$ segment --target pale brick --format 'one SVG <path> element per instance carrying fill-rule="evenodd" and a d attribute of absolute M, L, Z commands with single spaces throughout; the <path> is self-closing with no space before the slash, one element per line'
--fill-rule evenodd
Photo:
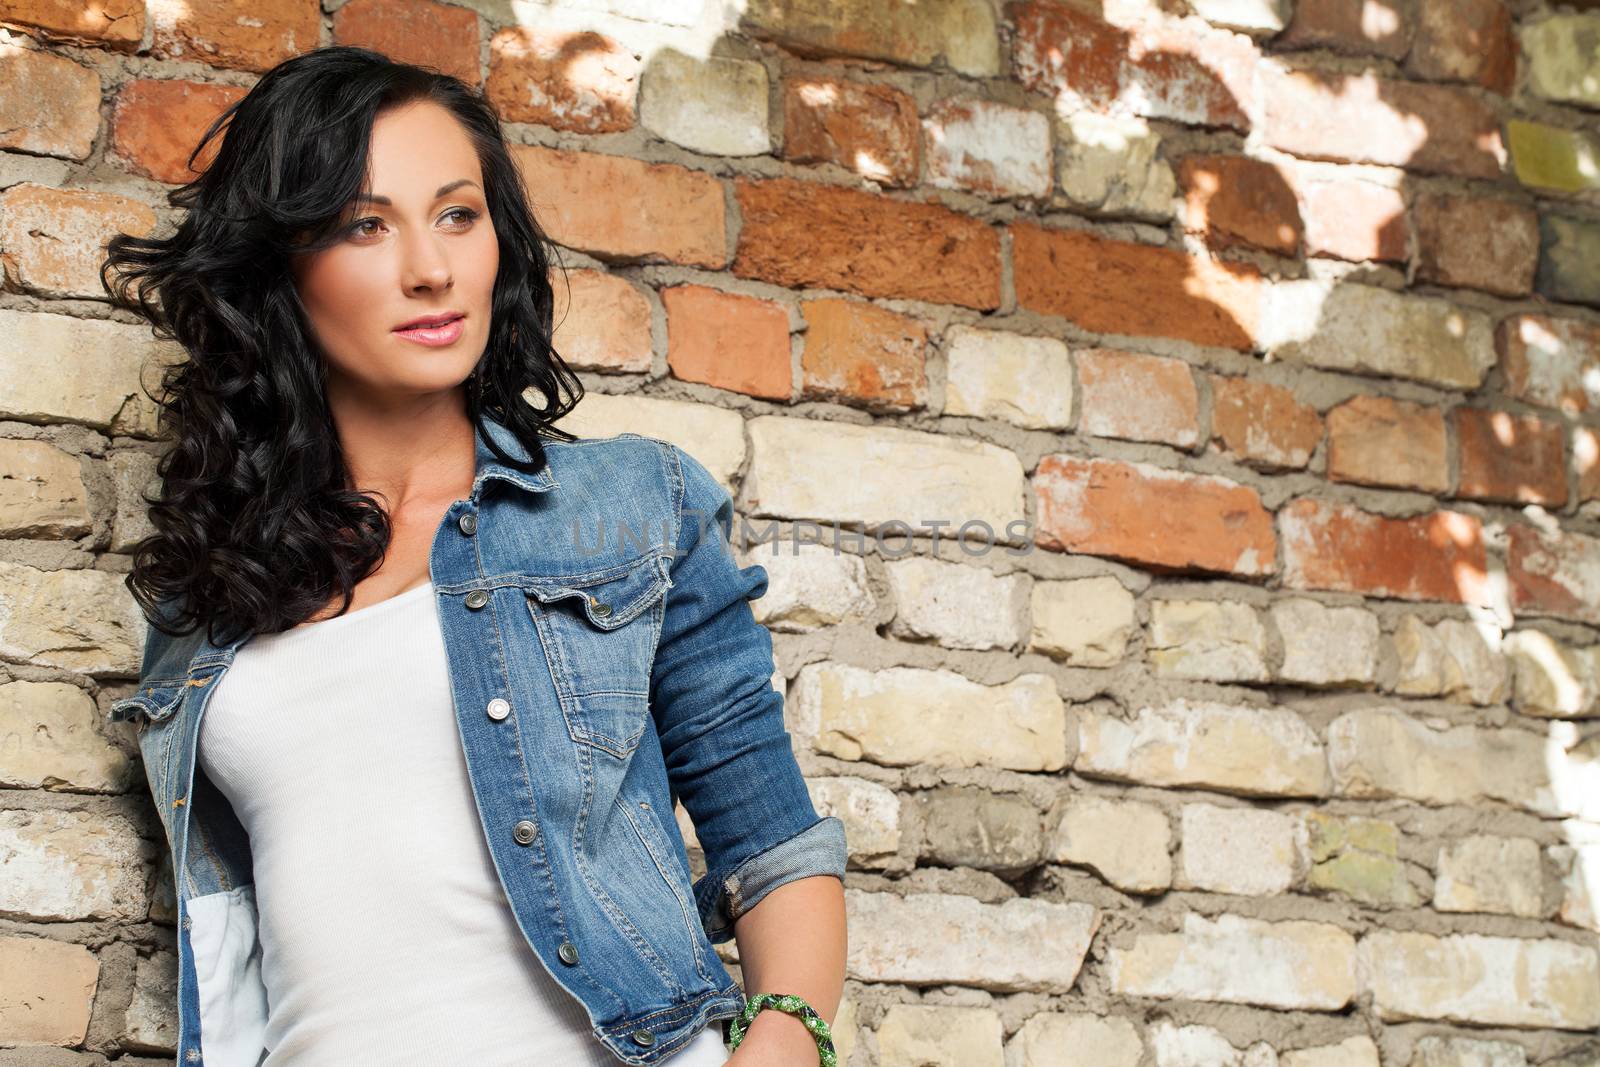
<path fill-rule="evenodd" d="M 110 454 L 109 466 L 116 492 L 116 503 L 112 521 L 111 552 L 130 552 L 140 540 L 157 532 L 149 517 L 146 497 L 159 498 L 160 482 L 157 470 L 158 456 L 140 451 L 119 450 Z"/>
<path fill-rule="evenodd" d="M 1301 864 L 1300 825 L 1293 816 L 1271 810 L 1186 803 L 1181 812 L 1181 840 L 1176 887 L 1251 896 L 1271 895 L 1286 892 L 1296 881 Z"/>
<path fill-rule="evenodd" d="M 154 385 L 158 366 L 182 357 L 174 345 L 154 340 L 149 328 L 99 320 L 80 319 L 63 315 L 0 310 L 0 416 L 38 423 L 60 421 L 79 422 L 101 431 L 114 430 L 152 438 L 156 433 L 156 404 L 144 396 L 143 384 Z"/>
<path fill-rule="evenodd" d="M 1300 813 L 1310 867 L 1305 881 L 1310 889 L 1339 893 L 1361 903 L 1376 906 L 1415 907 L 1422 899 L 1410 881 L 1405 865 L 1398 859 L 1399 831 L 1395 825 L 1380 819 L 1334 816 L 1314 810 Z"/>
<path fill-rule="evenodd" d="M 1168 677 L 1217 681 L 1267 681 L 1266 652 L 1266 631 L 1256 610 L 1248 604 L 1230 600 L 1190 600 L 1158 599 L 1151 602 L 1151 608 L 1147 657 L 1156 674 Z"/>
<path fill-rule="evenodd" d="M 1179 359 L 1095 347 L 1076 353 L 1081 398 L 1080 434 L 1162 443 L 1189 449 L 1199 440 L 1199 394 L 1189 365 Z"/>
<path fill-rule="evenodd" d="M 1379 1049 L 1371 1038 L 1363 1034 L 1353 1036 L 1334 1044 L 1285 1051 L 1280 1058 L 1280 1067 L 1380 1067 Z"/>
<path fill-rule="evenodd" d="M 1133 595 L 1115 577 L 1094 576 L 1088 578 L 1053 581 L 1034 580 L 1031 594 L 1031 628 L 1029 650 L 1043 653 L 1074 666 L 1099 667 L 1112 666 L 1123 659 L 1128 641 L 1137 628 Z"/>
<path fill-rule="evenodd" d="M 125 1029 L 121 1037 L 122 1047 L 149 1051 L 170 1053 L 176 1047 L 178 1032 L 177 1005 L 179 992 L 178 963 L 176 953 L 162 949 L 149 956 L 140 956 L 136 964 L 133 997 L 125 1016 Z"/>
<path fill-rule="evenodd" d="M 754 455 L 739 502 L 750 514 L 876 526 L 896 519 L 916 530 L 922 523 L 945 522 L 941 536 L 960 536 L 959 526 L 968 522 L 988 524 L 989 534 L 976 525 L 968 535 L 997 540 L 1016 537 L 1024 522 L 1022 465 L 1014 452 L 984 442 L 897 428 L 853 425 L 782 416 L 760 416 L 747 423 Z M 848 470 L 858 475 L 842 480 L 837 472 Z"/>
<path fill-rule="evenodd" d="M 877 1063 L 882 1067 L 1004 1067 L 1002 1026 L 998 1013 L 990 1008 L 921 1004 L 893 1004 L 887 1009 L 877 1031 L 878 1047 Z"/>
<path fill-rule="evenodd" d="M 1505 645 L 1513 663 L 1515 680 L 1513 700 L 1518 712 L 1543 717 L 1569 717 L 1590 715 L 1600 712 L 1600 645 L 1572 647 L 1540 631 L 1522 630 L 1506 635 Z"/>
<path fill-rule="evenodd" d="M 655 51 L 645 68 L 639 94 L 639 123 L 660 137 L 695 152 L 719 156 L 745 156 L 765 154 L 771 145 L 768 124 L 768 78 L 765 66 L 759 62 L 723 56 L 693 57 L 669 48 Z"/>
<path fill-rule="evenodd" d="M 917 556 L 885 562 L 897 609 L 888 631 L 896 637 L 931 640 L 946 648 L 975 650 L 1012 648 L 1022 640 L 1021 620 L 1029 598 L 1029 577 L 1021 572 L 1003 576 L 986 568 Z"/>
<path fill-rule="evenodd" d="M 1540 217 L 1539 263 L 1535 279 L 1537 293 L 1557 302 L 1600 305 L 1600 224 L 1588 218 L 1568 217 L 1547 213 Z"/>
<path fill-rule="evenodd" d="M 993 198 L 1027 197 L 1043 198 L 1052 188 L 1050 122 L 1044 114 L 1030 109 L 1014 107 L 976 97 L 960 97 L 937 101 L 922 120 L 928 183 L 936 187 L 962 190 Z"/>
<path fill-rule="evenodd" d="M 850 977 L 867 982 L 890 982 L 923 985 L 950 983 L 1001 991 L 1067 992 L 1072 988 L 1101 917 L 1093 906 L 1080 902 L 1058 903 L 1019 897 L 997 904 L 984 904 L 971 897 L 931 893 L 889 894 L 846 889 L 850 931 L 847 970 Z"/>
<path fill-rule="evenodd" d="M 1417 1041 L 1408 1067 L 1527 1067 L 1527 1050 L 1514 1043 L 1459 1037 L 1427 1035 Z"/>
<path fill-rule="evenodd" d="M 1506 133 L 1515 176 L 1525 186 L 1571 193 L 1600 188 L 1600 140 L 1587 130 L 1510 118 L 1506 124 Z"/>
<path fill-rule="evenodd" d="M 652 366 L 651 303 L 644 293 L 630 281 L 599 270 L 581 269 L 566 271 L 564 278 L 552 278 L 554 332 L 552 342 L 564 360 L 575 368 L 631 373 L 647 373 Z M 606 395 L 587 391 L 579 409 L 592 397 Z"/>
<path fill-rule="evenodd" d="M 1218 1031 L 1211 1027 L 1195 1024 L 1180 1026 L 1167 1019 L 1161 1019 L 1151 1028 L 1151 1044 L 1156 1067 L 1278 1067 L 1274 1050 L 1264 1042 L 1257 1042 L 1242 1050 L 1235 1047 Z"/>
<path fill-rule="evenodd" d="M 85 190 L 60 190 L 24 182 L 0 192 L 0 261 L 11 284 L 20 290 L 50 297 L 108 298 L 100 277 L 106 241 L 116 234 L 148 235 L 155 223 L 155 214 L 147 204 L 119 194 Z"/>
<path fill-rule="evenodd" d="M 1025 674 L 1003 684 L 985 687 L 949 670 L 900 667 L 872 671 L 845 664 L 809 664 L 797 675 L 792 696 L 793 732 L 821 753 L 849 760 L 863 760 L 888 766 L 912 766 L 921 763 L 968 767 L 983 765 L 1030 771 L 1058 771 L 1066 765 L 1066 712 L 1052 680 L 1041 674 Z"/>
<path fill-rule="evenodd" d="M 100 970 L 98 958 L 85 946 L 40 937 L 0 936 L 0 1036 L 6 1045 L 43 1045 L 75 1047 L 85 1041 Z"/>
<path fill-rule="evenodd" d="M 1399 666 L 1392 691 L 1407 696 L 1440 696 L 1476 704 L 1501 703 L 1509 696 L 1511 675 L 1500 630 L 1494 623 L 1448 619 L 1429 625 L 1415 615 L 1406 615 L 1397 623 L 1391 643 Z"/>
<path fill-rule="evenodd" d="M 1451 912 L 1488 912 L 1537 918 L 1543 913 L 1542 853 L 1537 843 L 1529 839 L 1484 835 L 1477 835 L 1448 842 L 1439 851 L 1433 905 L 1436 910 Z"/>
<path fill-rule="evenodd" d="M 77 792 L 121 792 L 133 783 L 133 767 L 127 752 L 96 731 L 96 724 L 101 718 L 93 699 L 80 688 L 66 683 L 19 680 L 0 685 L 0 754 L 0 786 L 12 788 L 41 788 Z"/>
<path fill-rule="evenodd" d="M 1083 775 L 1162 786 L 1190 786 L 1248 795 L 1319 796 L 1328 793 L 1329 782 L 1322 744 L 1306 722 L 1292 711 L 1272 707 L 1238 706 L 1180 698 L 1160 707 L 1142 706 L 1130 721 L 1087 710 L 1076 714 L 1079 750 L 1074 770 Z"/>
<path fill-rule="evenodd" d="M 1495 360 L 1492 319 L 1487 313 L 1430 297 L 1396 293 L 1370 285 L 1310 279 L 1276 283 L 1267 289 L 1262 342 L 1270 357 L 1327 369 L 1394 376 L 1453 388 L 1476 389 Z"/>
<path fill-rule="evenodd" d="M 1229 1002 L 1288 1009 L 1339 1011 L 1358 993 L 1356 940 L 1346 931 L 1326 923 L 1299 921 L 1265 922 L 1222 913 L 1214 921 L 1192 912 L 1185 914 L 1182 933 L 1138 935 L 1131 947 L 1109 949 L 1107 971 L 1112 992 L 1123 995 Z"/>
<path fill-rule="evenodd" d="M 1557 916 L 1563 924 L 1600 932 L 1600 827 L 1591 822 L 1565 819 L 1560 826 L 1567 843 L 1548 847 L 1547 853 L 1561 881 L 1561 899 Z"/>
<path fill-rule="evenodd" d="M 96 72 L 65 57 L 0 41 L 0 105 L 8 116 L 0 132 L 0 149 L 14 149 L 24 152 L 81 160 L 89 156 L 100 122 L 101 80 Z"/>
<path fill-rule="evenodd" d="M 1172 883 L 1171 828 L 1164 811 L 1146 802 L 1074 794 L 1066 799 L 1058 821 L 1046 847 L 1045 856 L 1048 861 L 1088 867 L 1116 888 L 1131 893 L 1146 894 L 1164 892 Z"/>
<path fill-rule="evenodd" d="M 1574 801 L 1553 789 L 1542 736 L 1514 728 L 1481 728 L 1468 725 L 1436 729 L 1391 709 L 1373 708 L 1349 712 L 1336 718 L 1328 727 L 1328 761 L 1338 795 L 1366 798 L 1398 797 L 1435 805 L 1470 804 L 1496 800 L 1542 814 L 1559 814 Z"/>
<path fill-rule="evenodd" d="M 78 458 L 43 441 L 21 440 L 0 440 L 0 535 L 9 537 L 52 538 L 77 537 L 90 531 L 92 522 Z"/>
<path fill-rule="evenodd" d="M 1162 220 L 1172 217 L 1178 184 L 1170 163 L 1160 156 L 1161 139 L 1141 117 L 1115 116 L 1084 110 L 1054 118 L 1055 138 L 1058 144 L 1056 178 L 1059 193 L 1053 200 L 1108 216 Z"/>
<path fill-rule="evenodd" d="M 945 415 L 1001 419 L 1028 429 L 1066 429 L 1070 424 L 1073 399 L 1071 360 L 1067 346 L 1057 339 L 955 325 L 947 331 Z"/>
<path fill-rule="evenodd" d="M 1189 9 L 1212 24 L 1248 33 L 1257 32 L 1268 34 L 1283 30 L 1286 26 L 1290 9 L 1289 0 L 1190 0 Z"/>
<path fill-rule="evenodd" d="M 1523 54 L 1527 62 L 1529 91 L 1542 99 L 1600 109 L 1600 12 L 1589 12 L 1558 14 L 1523 25 L 1520 34 Z"/>
<path fill-rule="evenodd" d="M 118 574 L 94 569 L 47 571 L 0 561 L 0 588 L 7 589 L 6 597 L 0 601 L 0 655 L 87 673 L 138 674 L 147 622 Z"/>
<path fill-rule="evenodd" d="M 1032 803 L 1019 796 L 966 787 L 946 787 L 917 794 L 916 802 L 924 835 L 922 855 L 944 866 L 964 866 L 1017 874 L 1039 863 L 1042 843 L 1039 814 Z"/>
<path fill-rule="evenodd" d="M 851 860 L 866 866 L 881 866 L 885 860 L 893 858 L 899 850 L 901 838 L 899 797 L 894 791 L 882 785 L 854 776 L 808 777 L 805 785 L 819 815 L 838 817 L 844 822 Z"/>
<path fill-rule="evenodd" d="M 125 817 L 113 814 L 101 815 L 49 809 L 32 811 L 0 811 L 0 867 L 7 875 L 0 883 L 0 911 L 14 917 L 46 922 L 110 919 L 142 922 L 150 904 L 146 886 L 146 866 L 155 860 L 156 850 Z"/>
<path fill-rule="evenodd" d="M 1439 937 L 1416 932 L 1374 931 L 1362 939 L 1360 950 L 1378 1016 L 1383 1020 L 1430 1019 L 1490 1025 L 1587 1030 L 1600 1024 L 1600 955 L 1594 947 L 1565 941 L 1524 939 L 1466 934 Z"/>
<path fill-rule="evenodd" d="M 1313 600 L 1298 597 L 1278 600 L 1271 605 L 1270 613 L 1283 644 L 1283 661 L 1276 673 L 1277 680 L 1312 686 L 1357 686 L 1371 683 L 1375 677 L 1380 633 L 1377 616 L 1361 607 L 1330 607 Z"/>
<path fill-rule="evenodd" d="M 1081 1064 L 1093 1064 L 1097 1067 L 1137 1067 L 1143 1054 L 1143 1045 L 1137 1026 L 1126 1018 L 1087 1013 L 1042 1011 L 1027 1020 L 1006 1046 L 1006 1067 L 1077 1067 Z"/>
<path fill-rule="evenodd" d="M 877 612 L 877 601 L 870 588 L 865 561 L 861 557 L 825 544 L 776 540 L 767 545 L 753 545 L 742 555 L 742 565 L 759 564 L 768 572 L 767 593 L 750 603 L 757 619 L 772 630 L 801 633 L 870 620 Z"/>
<path fill-rule="evenodd" d="M 754 0 L 743 6 L 741 28 L 810 54 L 848 55 L 925 67 L 939 60 L 952 71 L 975 77 L 987 77 L 1001 73 L 1000 49 L 994 11 L 984 0 L 942 0 L 913 6 L 854 1 L 843 3 L 794 3 L 787 0 Z"/>
<path fill-rule="evenodd" d="M 627 431 L 673 443 L 691 453 L 725 488 L 730 488 L 745 459 L 744 422 L 739 413 L 709 404 L 641 396 L 607 394 L 588 390 L 576 409 L 557 424 L 582 438 L 610 437 Z"/>

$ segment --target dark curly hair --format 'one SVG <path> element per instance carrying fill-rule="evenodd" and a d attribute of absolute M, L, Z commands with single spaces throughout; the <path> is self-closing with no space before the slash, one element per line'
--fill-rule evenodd
<path fill-rule="evenodd" d="M 274 67 L 209 126 L 188 161 L 191 167 L 210 141 L 220 140 L 213 160 L 197 179 L 169 193 L 169 203 L 187 212 L 172 235 L 158 238 L 118 235 L 109 241 L 100 277 L 113 301 L 141 313 L 161 338 L 179 342 L 189 358 L 165 369 L 159 395 L 161 438 L 172 443 L 158 463 L 159 497 L 146 500 L 155 533 L 137 543 L 126 584 L 153 626 L 176 637 L 206 625 L 208 635 L 281 632 L 313 616 L 337 592 L 348 611 L 356 584 L 381 564 L 392 535 L 388 515 L 378 501 L 352 487 L 324 392 L 325 369 L 290 274 L 291 255 L 327 247 L 339 238 L 341 214 L 364 187 L 373 119 L 385 109 L 425 98 L 443 105 L 461 122 L 476 147 L 500 255 L 486 349 L 466 383 L 467 409 L 477 434 L 501 461 L 534 474 L 545 464 L 541 433 L 570 441 L 572 435 L 549 425 L 576 406 L 584 387 L 553 348 L 549 241 L 532 214 L 496 112 L 484 95 L 456 78 L 360 48 L 340 46 L 309 50 Z M 484 428 L 485 413 L 511 430 L 530 453 L 531 464 L 505 454 Z M 539 408 L 522 397 L 529 387 L 545 401 Z"/>

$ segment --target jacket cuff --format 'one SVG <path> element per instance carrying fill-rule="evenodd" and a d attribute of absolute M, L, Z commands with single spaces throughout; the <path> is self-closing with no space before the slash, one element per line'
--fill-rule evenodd
<path fill-rule="evenodd" d="M 730 872 L 709 871 L 695 885 L 695 896 L 702 923 L 712 944 L 732 940 L 734 921 L 758 903 L 772 890 L 788 882 L 816 875 L 831 874 L 843 881 L 848 851 L 843 821 L 834 816 L 824 816 L 801 831 L 746 859 Z"/>

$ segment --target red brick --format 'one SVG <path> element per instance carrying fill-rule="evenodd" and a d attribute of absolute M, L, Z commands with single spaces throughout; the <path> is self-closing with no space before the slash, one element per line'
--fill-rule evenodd
<path fill-rule="evenodd" d="M 1315 408 L 1299 400 L 1291 389 L 1267 383 L 1207 374 L 1212 396 L 1211 428 L 1213 440 L 1225 451 L 1249 465 L 1269 470 L 1304 468 L 1322 437 L 1323 423 Z"/>
<path fill-rule="evenodd" d="M 370 48 L 397 60 L 433 68 L 476 86 L 481 82 L 478 15 L 469 9 L 422 0 L 351 0 L 336 12 L 333 19 L 333 42 Z"/>
<path fill-rule="evenodd" d="M 1250 576 L 1271 574 L 1275 566 L 1275 542 L 1271 518 L 1253 489 L 1216 476 L 1189 474 L 1143 464 L 1048 454 L 1041 459 L 1033 479 L 1038 520 L 1037 543 L 1051 549 L 1116 558 L 1164 571 L 1205 571 Z"/>
<path fill-rule="evenodd" d="M 554 345 L 564 361 L 577 368 L 628 373 L 647 373 L 652 365 L 651 308 L 648 298 L 627 280 L 590 268 L 564 271 L 552 270 Z"/>
<path fill-rule="evenodd" d="M 1520 614 L 1549 614 L 1592 624 L 1600 624 L 1600 539 L 1566 530 L 1546 533 L 1521 523 L 1509 525 L 1507 532 L 1507 569 L 1513 610 Z"/>
<path fill-rule="evenodd" d="M 918 320 L 862 301 L 831 298 L 804 301 L 800 308 L 807 324 L 801 358 L 802 400 L 830 400 L 880 411 L 907 411 L 924 407 L 927 399 L 926 362 L 927 330 Z"/>
<path fill-rule="evenodd" d="M 106 241 L 119 231 L 144 236 L 155 227 L 155 214 L 147 204 L 117 194 L 79 190 L 62 190 L 31 183 L 20 183 L 0 192 L 0 259 L 7 281 L 14 288 L 49 296 L 107 298 L 99 273 Z"/>
<path fill-rule="evenodd" d="M 1564 428 L 1558 423 L 1546 421 L 1533 416 L 1463 407 L 1455 409 L 1454 416 L 1458 444 L 1460 478 L 1457 493 L 1461 497 L 1518 504 L 1535 503 L 1559 508 L 1568 496 L 1564 450 Z"/>
<path fill-rule="evenodd" d="M 1258 331 L 1262 286 L 1260 272 L 1251 266 L 1195 258 L 1175 249 L 1109 240 L 1083 231 L 1045 229 L 1031 223 L 1011 225 L 1016 296 L 1020 306 L 1045 314 L 1062 316 L 1095 333 L 1164 337 L 1243 350 L 1252 349 Z"/>
<path fill-rule="evenodd" d="M 872 297 L 920 300 L 985 310 L 997 307 L 1000 299 L 1000 245 L 998 232 L 984 222 L 931 203 L 895 200 L 867 192 L 790 179 L 737 180 L 734 188 L 743 217 L 732 272 L 789 288 L 821 287 L 853 292 Z"/>
<path fill-rule="evenodd" d="M 1081 395 L 1079 432 L 1097 436 L 1163 443 L 1183 448 L 1192 447 L 1199 439 L 1199 396 L 1190 367 L 1184 360 L 1102 348 L 1090 348 L 1075 354 Z"/>
<path fill-rule="evenodd" d="M 196 61 L 223 68 L 263 72 L 290 56 L 319 47 L 322 17 L 319 0 L 149 0 L 148 8 L 153 26 L 152 53 L 163 58 Z"/>
<path fill-rule="evenodd" d="M 190 171 L 187 159 L 212 121 L 248 91 L 241 87 L 176 80 L 134 80 L 123 86 L 118 92 L 112 114 L 110 152 L 134 172 L 170 184 L 184 184 L 194 179 L 200 171 Z M 217 140 L 213 140 L 196 163 L 202 172 L 215 155 Z"/>
<path fill-rule="evenodd" d="M 1364 511 L 1354 506 L 1301 497 L 1287 503 L 1278 514 L 1278 528 L 1284 552 L 1284 584 L 1294 588 L 1340 591 L 1403 599 L 1488 604 L 1491 596 L 1487 581 L 1487 559 L 1480 520 L 1468 514 L 1441 510 L 1404 518 L 1390 517 Z"/>
<path fill-rule="evenodd" d="M 784 130 L 783 158 L 796 163 L 832 163 L 890 187 L 915 185 L 919 175 L 920 129 L 916 104 L 908 94 L 889 86 L 826 78 L 796 76 L 785 80 L 783 98 Z"/>
<path fill-rule="evenodd" d="M 1372 260 L 1402 262 L 1408 257 L 1408 226 L 1403 191 L 1339 172 L 1345 169 L 1321 165 L 1298 164 L 1281 169 L 1296 191 L 1304 227 L 1305 250 L 1309 254 L 1359 262 Z"/>
<path fill-rule="evenodd" d="M 518 27 L 499 30 L 491 39 L 487 93 L 505 121 L 534 123 L 584 133 L 601 133 L 625 130 L 635 125 L 641 63 L 629 48 L 598 32 L 571 32 Z"/>
<path fill-rule="evenodd" d="M 1248 37 L 1200 28 L 1196 22 L 1154 21 L 1127 28 L 1115 26 L 1087 12 L 1050 0 L 1028 0 L 1006 6 L 1013 27 L 1012 58 L 1017 77 L 1027 89 L 1050 94 L 1060 109 L 1084 105 L 1100 110 L 1207 126 L 1226 126 L 1247 132 L 1252 101 L 1254 69 L 1259 57 Z"/>
<path fill-rule="evenodd" d="M 1506 155 L 1496 113 L 1487 104 L 1463 88 L 1378 79 L 1369 74 L 1350 75 L 1303 71 L 1283 71 L 1262 67 L 1264 114 L 1259 129 L 1265 141 L 1273 147 L 1305 157 L 1403 166 L 1411 170 L 1484 178 L 1499 177 Z"/>
<path fill-rule="evenodd" d="M 599 256 L 626 260 L 663 261 L 721 269 L 727 262 L 724 197 L 721 184 L 711 176 L 672 164 L 651 164 L 623 157 L 519 145 L 512 147 L 533 211 L 548 235 L 559 244 Z"/>
<path fill-rule="evenodd" d="M 661 297 L 667 313 L 669 369 L 674 377 L 744 394 L 787 402 L 791 397 L 792 381 L 788 313 L 781 305 L 762 299 L 730 293 L 700 285 L 680 285 L 662 290 Z"/>
<path fill-rule="evenodd" d="M 1414 20 L 1409 5 L 1401 0 L 1297 0 L 1290 24 L 1274 41 L 1275 46 L 1286 48 L 1318 47 L 1356 55 L 1374 55 L 1399 61 L 1407 51 L 1412 37 Z"/>
<path fill-rule="evenodd" d="M 105 45 L 124 51 L 133 51 L 142 41 L 146 23 L 144 0 L 6 0 L 0 0 L 0 26 L 34 32 L 47 41 L 64 41 L 92 45 Z"/>
<path fill-rule="evenodd" d="M 1580 503 L 1600 499 L 1600 432 L 1587 427 L 1579 426 L 1574 429 L 1573 454 L 1573 463 L 1577 479 L 1577 495 Z"/>
<path fill-rule="evenodd" d="M 1418 279 L 1442 285 L 1469 287 L 1504 296 L 1519 296 L 1531 293 L 1539 252 L 1539 217 L 1534 207 L 1496 198 L 1420 192 L 1414 203 L 1418 248 Z"/>
<path fill-rule="evenodd" d="M 1581 320 L 1530 313 L 1508 316 L 1497 325 L 1496 340 L 1507 395 L 1576 416 L 1600 409 L 1600 325 Z"/>
<path fill-rule="evenodd" d="M 1436 408 L 1380 396 L 1358 395 L 1329 410 L 1326 419 L 1328 434 L 1327 477 L 1334 481 L 1418 490 L 1440 494 L 1449 488 L 1447 433 L 1443 413 Z"/>
<path fill-rule="evenodd" d="M 1407 71 L 1423 78 L 1460 81 L 1478 84 L 1503 95 L 1510 93 L 1515 79 L 1517 55 L 1511 13 L 1501 0 L 1451 0 L 1450 4 L 1427 1 L 1419 4 L 1419 20 L 1414 44 L 1407 61 Z"/>
<path fill-rule="evenodd" d="M 1243 244 L 1287 255 L 1298 254 L 1303 231 L 1296 195 L 1291 185 L 1273 164 L 1243 156 L 1187 156 L 1181 161 L 1177 177 L 1186 197 L 1185 229 L 1203 235 L 1207 244 L 1215 248 Z"/>
<path fill-rule="evenodd" d="M 99 127 L 100 81 L 96 73 L 66 58 L 0 42 L 0 116 L 0 149 L 17 149 L 25 152 L 76 159 L 87 158 Z"/>

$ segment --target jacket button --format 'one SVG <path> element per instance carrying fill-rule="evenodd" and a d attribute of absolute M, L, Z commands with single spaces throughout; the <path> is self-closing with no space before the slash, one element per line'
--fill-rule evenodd
<path fill-rule="evenodd" d="M 510 703 L 502 698 L 497 697 L 488 702 L 486 710 L 488 715 L 492 720 L 499 721 L 504 719 L 508 716 L 510 709 Z"/>
<path fill-rule="evenodd" d="M 480 609 L 486 605 L 490 599 L 488 594 L 485 590 L 477 589 L 469 592 L 464 599 L 465 606 L 469 609 L 474 610 Z"/>
<path fill-rule="evenodd" d="M 198 1062 L 200 1059 L 200 1053 L 198 1049 L 192 1047 L 186 1051 L 185 1056 L 186 1061 L 193 1062 Z"/>
<path fill-rule="evenodd" d="M 591 598 L 590 602 L 593 615 L 600 618 L 606 618 L 611 612 L 611 607 L 607 604 L 601 602 L 595 599 Z"/>
<path fill-rule="evenodd" d="M 562 963 L 570 966 L 575 965 L 579 962 L 579 954 L 575 945 L 569 941 L 563 941 L 558 948 L 558 955 Z"/>
<path fill-rule="evenodd" d="M 632 1032 L 631 1037 L 634 1042 L 639 1045 L 645 1047 L 652 1046 L 655 1042 L 655 1036 L 650 1031 L 641 1029 Z"/>
<path fill-rule="evenodd" d="M 476 513 L 468 512 L 461 515 L 458 521 L 458 526 L 461 532 L 466 536 L 472 536 L 477 529 L 478 521 Z"/>
<path fill-rule="evenodd" d="M 536 826 L 531 820 L 521 820 L 514 825 L 513 832 L 514 839 L 520 844 L 526 845 L 532 842 L 536 835 Z"/>

